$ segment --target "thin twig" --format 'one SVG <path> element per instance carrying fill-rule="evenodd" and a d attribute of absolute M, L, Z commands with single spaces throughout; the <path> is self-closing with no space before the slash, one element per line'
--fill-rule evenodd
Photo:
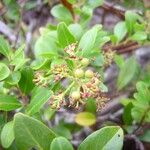
<path fill-rule="evenodd" d="M 124 16 L 125 12 L 125 11 L 117 8 L 110 4 L 106 2 L 100 7 L 103 8 L 105 11 L 110 12 L 116 14 L 120 19 L 124 20 L 125 18 L 125 14 Z"/>

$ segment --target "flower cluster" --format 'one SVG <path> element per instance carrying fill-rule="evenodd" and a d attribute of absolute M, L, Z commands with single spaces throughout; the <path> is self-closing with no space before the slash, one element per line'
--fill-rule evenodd
<path fill-rule="evenodd" d="M 51 68 L 51 72 L 54 76 L 54 80 L 57 81 L 61 80 L 62 78 L 67 77 L 68 73 L 68 69 L 66 64 L 62 64 L 60 65 L 55 65 Z"/>
<path fill-rule="evenodd" d="M 104 63 L 105 68 L 106 67 L 110 66 L 113 60 L 115 55 L 115 51 L 109 50 L 103 53 L 105 62 Z"/>
<path fill-rule="evenodd" d="M 100 85 L 102 82 L 102 80 L 99 74 L 91 69 L 89 69 L 90 61 L 91 63 L 92 59 L 91 60 L 87 58 L 78 56 L 77 53 L 76 47 L 77 43 L 73 43 L 64 49 L 64 50 L 66 54 L 63 58 L 64 63 L 60 64 L 52 65 L 50 71 L 50 76 L 53 77 L 48 79 L 53 80 L 53 83 L 60 84 L 62 85 L 61 88 L 62 86 L 61 92 L 55 91 L 51 97 L 50 100 L 50 104 L 52 108 L 58 109 L 62 106 L 66 106 L 73 107 L 78 109 L 80 106 L 84 105 L 89 98 L 94 98 L 97 104 L 97 109 L 99 109 L 103 107 L 107 99 L 107 98 L 102 96 L 102 93 L 103 94 L 101 90 Z M 44 86 L 48 84 L 45 83 L 51 83 L 51 81 L 48 82 L 47 79 L 41 78 L 42 74 L 37 74 L 37 77 L 33 80 L 38 83 L 40 85 L 39 83 L 43 83 Z M 112 55 L 105 53 L 104 58 L 108 59 L 112 58 Z M 74 66 L 70 69 L 67 63 L 67 60 L 71 61 L 73 65 Z M 63 81 L 65 80 L 66 81 L 67 79 L 68 84 L 64 86 L 63 86 Z"/>
<path fill-rule="evenodd" d="M 33 82 L 38 86 L 40 86 L 47 87 L 49 79 L 50 78 L 44 77 L 44 73 L 42 72 L 36 72 L 34 77 Z"/>

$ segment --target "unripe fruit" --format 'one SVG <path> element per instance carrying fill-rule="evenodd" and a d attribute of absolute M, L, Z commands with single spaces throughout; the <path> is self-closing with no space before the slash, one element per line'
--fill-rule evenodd
<path fill-rule="evenodd" d="M 88 66 L 90 62 L 89 59 L 85 58 L 84 57 L 81 61 L 81 64 L 84 66 Z"/>
<path fill-rule="evenodd" d="M 90 78 L 91 78 L 95 75 L 94 74 L 92 70 L 87 70 L 85 73 L 85 77 Z"/>
<path fill-rule="evenodd" d="M 71 94 L 71 98 L 75 100 L 81 99 L 80 98 L 80 92 L 78 91 L 73 91 Z"/>
<path fill-rule="evenodd" d="M 84 75 L 84 71 L 81 69 L 76 69 L 74 73 L 77 78 L 82 78 Z"/>

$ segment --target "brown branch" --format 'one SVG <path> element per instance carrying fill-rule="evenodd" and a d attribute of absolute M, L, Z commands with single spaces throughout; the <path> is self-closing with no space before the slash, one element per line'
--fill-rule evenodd
<path fill-rule="evenodd" d="M 129 42 L 124 42 L 114 46 L 115 45 L 109 44 L 105 45 L 103 48 L 104 51 L 113 50 L 120 54 L 127 53 L 127 52 L 131 52 L 139 48 L 140 46 L 137 42 L 131 41 L 127 41 Z"/>
<path fill-rule="evenodd" d="M 75 17 L 75 15 L 73 9 L 73 5 L 71 4 L 66 0 L 60 0 L 63 5 L 70 11 L 73 17 L 74 19 Z"/>
<path fill-rule="evenodd" d="M 125 12 L 126 11 L 113 7 L 114 6 L 110 4 L 105 2 L 101 7 L 102 8 L 107 12 L 110 12 L 117 15 L 120 19 L 124 20 L 125 18 L 125 14 L 124 16 Z"/>

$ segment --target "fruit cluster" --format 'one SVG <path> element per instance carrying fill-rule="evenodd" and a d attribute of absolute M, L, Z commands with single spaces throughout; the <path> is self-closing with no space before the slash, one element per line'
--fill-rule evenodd
<path fill-rule="evenodd" d="M 100 86 L 102 83 L 101 76 L 90 68 L 90 64 L 91 60 L 87 58 L 79 57 L 77 54 L 76 47 L 76 43 L 74 43 L 65 48 L 64 51 L 66 55 L 63 58 L 64 63 L 62 64 L 57 64 L 52 66 L 50 70 L 49 78 L 47 77 L 45 78 L 51 80 L 55 83 L 57 84 L 61 84 L 63 88 L 59 89 L 59 93 L 58 91 L 53 92 L 53 94 L 50 99 L 50 104 L 52 108 L 54 108 L 58 109 L 62 106 L 67 106 L 65 105 L 72 107 L 79 108 L 79 106 L 85 104 L 86 100 L 90 98 L 91 98 L 95 99 L 99 110 L 104 104 L 107 99 L 102 96 L 103 92 L 101 90 Z M 67 60 L 71 61 L 74 67 L 70 69 L 66 62 L 67 62 Z M 64 85 L 62 84 L 64 80 L 68 82 L 70 84 Z M 53 83 L 50 81 L 44 80 L 48 83 Z M 39 79 L 38 78 L 33 81 L 39 81 Z M 41 79 L 39 75 L 37 76 Z M 47 83 L 43 84 L 46 85 L 46 84 Z"/>

